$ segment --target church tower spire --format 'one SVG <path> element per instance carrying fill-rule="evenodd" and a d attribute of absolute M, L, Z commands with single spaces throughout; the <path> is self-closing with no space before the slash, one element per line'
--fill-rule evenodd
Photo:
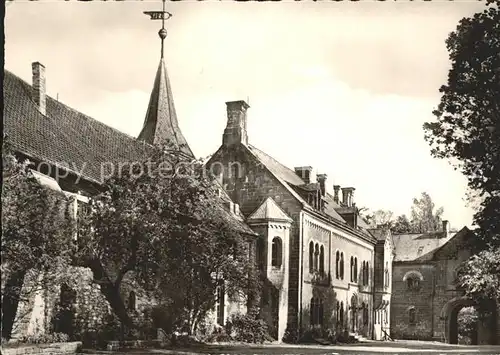
<path fill-rule="evenodd" d="M 191 150 L 179 127 L 171 87 L 164 60 L 164 40 L 167 36 L 167 32 L 165 28 L 165 20 L 173 16 L 165 10 L 165 0 L 163 0 L 163 11 L 146 11 L 144 13 L 150 16 L 152 20 L 162 20 L 162 27 L 158 33 L 161 40 L 161 56 L 154 83 L 143 127 L 138 137 L 138 139 L 154 145 L 167 146 L 168 150 L 179 152 L 187 158 L 195 158 Z"/>

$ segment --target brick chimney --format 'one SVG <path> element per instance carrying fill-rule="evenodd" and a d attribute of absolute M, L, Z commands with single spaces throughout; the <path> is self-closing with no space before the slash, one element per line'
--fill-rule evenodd
<path fill-rule="evenodd" d="M 342 193 L 343 201 L 342 199 L 343 204 L 347 207 L 353 207 L 354 203 L 354 198 L 353 200 L 355 188 L 351 187 L 345 187 L 347 188 L 342 188 Z"/>
<path fill-rule="evenodd" d="M 36 103 L 40 112 L 44 115 L 46 115 L 46 89 L 45 70 L 45 66 L 38 62 L 34 62 L 32 65 L 32 93 L 34 102 Z"/>
<path fill-rule="evenodd" d="M 445 237 L 447 237 L 448 236 L 450 232 L 449 227 L 449 221 L 447 220 L 443 220 L 442 223 L 442 231 Z"/>
<path fill-rule="evenodd" d="M 303 179 L 306 184 L 309 184 L 311 181 L 312 170 L 313 170 L 311 166 L 305 166 L 303 167 L 295 167 L 294 169 L 296 174 Z"/>
<path fill-rule="evenodd" d="M 334 202 L 337 204 L 339 204 L 339 195 L 340 187 L 342 186 L 338 185 L 334 185 L 333 187 L 334 191 Z"/>
<path fill-rule="evenodd" d="M 320 186 L 321 193 L 323 197 L 326 195 L 326 185 L 327 175 L 325 174 L 317 174 L 317 180 Z"/>
<path fill-rule="evenodd" d="M 241 144 L 248 145 L 247 126 L 247 110 L 250 106 L 243 100 L 235 101 L 226 102 L 227 112 L 227 125 L 224 131 L 223 138 L 223 145 L 228 146 L 237 144 Z"/>

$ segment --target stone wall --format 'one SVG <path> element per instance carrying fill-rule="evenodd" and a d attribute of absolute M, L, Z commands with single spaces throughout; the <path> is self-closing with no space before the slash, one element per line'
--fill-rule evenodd
<path fill-rule="evenodd" d="M 2 347 L 2 355 L 16 355 L 35 354 L 50 355 L 69 354 L 73 354 L 78 352 L 81 347 L 81 342 L 71 342 L 67 343 L 63 343 L 41 344 L 25 346 L 13 347 Z"/>
<path fill-rule="evenodd" d="M 434 295 L 434 265 L 430 264 L 422 264 L 394 263 L 392 277 L 391 326 L 392 324 L 391 337 L 398 339 L 411 339 L 428 340 L 432 339 L 434 326 L 433 322 L 434 308 L 433 302 L 435 302 Z M 421 280 L 419 289 L 415 290 L 411 290 L 407 288 L 407 283 L 403 280 L 406 273 L 416 271 L 423 275 L 423 280 Z M 415 309 L 415 324 L 410 324 L 409 320 L 410 314 L 410 309 Z"/>
<path fill-rule="evenodd" d="M 73 338 L 78 337 L 80 333 L 90 329 L 98 328 L 103 322 L 104 317 L 112 311 L 100 290 L 100 286 L 92 282 L 92 273 L 90 269 L 78 267 L 71 267 L 61 279 L 68 288 L 74 294 L 64 308 L 61 303 L 61 284 L 53 285 L 47 285 L 47 289 L 42 289 L 29 293 L 29 297 L 19 304 L 14 325 L 13 338 L 20 338 L 24 336 L 40 335 L 55 332 L 64 332 Z M 34 275 L 29 274 L 25 279 L 23 290 L 30 289 Z M 62 317 L 71 323 L 63 325 L 58 323 Z"/>

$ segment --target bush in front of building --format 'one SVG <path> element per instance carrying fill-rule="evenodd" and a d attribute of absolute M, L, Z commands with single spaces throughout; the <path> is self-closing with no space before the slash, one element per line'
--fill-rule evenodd
<path fill-rule="evenodd" d="M 262 319 L 258 317 L 258 313 L 252 311 L 247 314 L 233 314 L 226 325 L 226 333 L 230 335 L 232 340 L 248 343 L 260 343 L 273 340 L 269 334 L 269 329 L 267 323 Z"/>

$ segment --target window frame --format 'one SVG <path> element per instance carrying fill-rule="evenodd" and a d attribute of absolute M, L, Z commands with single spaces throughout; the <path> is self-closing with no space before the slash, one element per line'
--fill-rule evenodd
<path fill-rule="evenodd" d="M 280 237 L 276 236 L 272 239 L 271 250 L 271 265 L 272 267 L 280 270 L 283 264 L 283 243 Z"/>

